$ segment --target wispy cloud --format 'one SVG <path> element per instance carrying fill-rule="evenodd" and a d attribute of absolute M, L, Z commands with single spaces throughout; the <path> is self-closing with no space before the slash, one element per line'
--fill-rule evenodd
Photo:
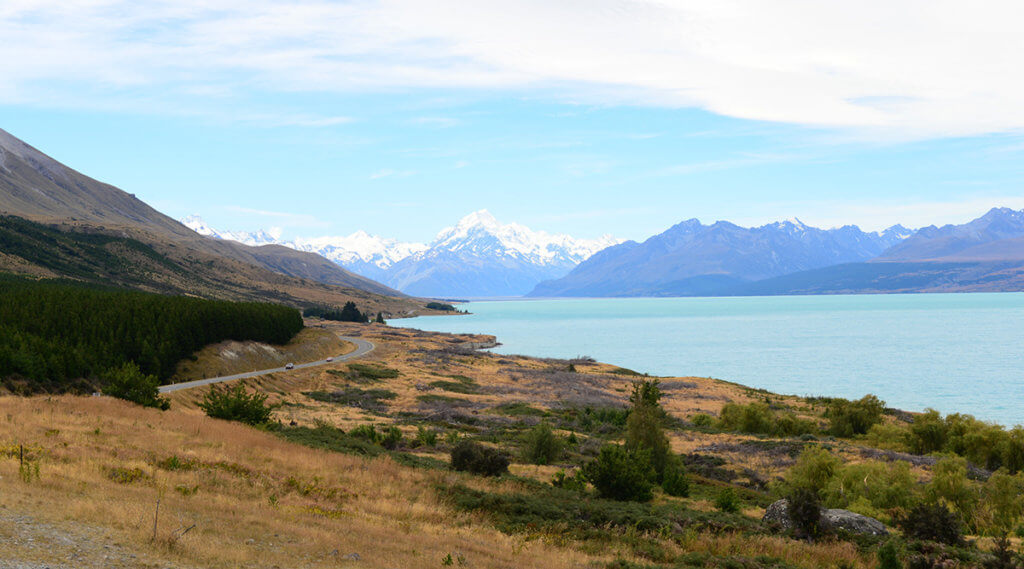
<path fill-rule="evenodd" d="M 0 103 L 21 104 L 138 106 L 168 111 L 188 100 L 222 99 L 255 91 L 274 93 L 344 93 L 416 88 L 506 92 L 571 102 L 701 108 L 731 117 L 859 131 L 881 137 L 943 137 L 1024 130 L 1024 75 L 1015 72 L 1024 43 L 1018 27 L 1024 10 L 1018 2 L 934 3 L 914 8 L 880 0 L 853 3 L 740 0 L 704 3 L 597 0 L 585 4 L 531 0 L 499 4 L 474 0 L 336 2 L 323 0 L 283 3 L 272 0 L 225 0 L 212 4 L 204 0 L 68 0 L 50 3 L 14 0 L 0 4 L 0 37 L 5 38 L 0 67 Z"/>
<path fill-rule="evenodd" d="M 370 180 L 375 180 L 392 177 L 401 178 L 412 176 L 418 173 L 414 171 L 399 171 L 391 169 L 382 169 L 372 173 L 369 177 Z"/>

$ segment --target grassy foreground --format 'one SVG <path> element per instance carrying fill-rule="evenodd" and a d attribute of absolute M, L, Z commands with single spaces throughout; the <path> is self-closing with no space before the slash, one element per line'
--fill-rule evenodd
<path fill-rule="evenodd" d="M 885 539 L 827 535 L 800 540 L 760 523 L 765 507 L 802 474 L 821 472 L 819 494 L 891 524 L 910 507 L 906 497 L 946 491 L 933 480 L 950 460 L 907 453 L 914 416 L 879 407 L 867 434 L 825 432 L 839 427 L 866 430 L 855 412 L 845 424 L 836 418 L 851 410 L 831 400 L 784 397 L 709 378 L 659 378 L 670 450 L 683 459 L 690 486 L 679 496 L 657 489 L 650 503 L 618 502 L 556 480 L 570 479 L 605 446 L 627 438 L 629 387 L 643 375 L 587 359 L 553 360 L 476 352 L 468 346 L 492 340 L 484 336 L 438 334 L 373 325 L 325 323 L 327 332 L 367 338 L 379 346 L 367 359 L 260 377 L 245 383 L 276 405 L 273 425 L 259 429 L 206 417 L 198 407 L 205 389 L 174 392 L 171 410 L 162 412 L 103 397 L 0 397 L 0 553 L 7 559 L 84 567 L 433 567 L 754 568 L 881 567 L 876 553 Z M 463 440 L 511 453 L 510 474 L 486 478 L 449 469 L 449 453 Z M 991 500 L 990 484 L 965 479 L 955 494 L 972 508 L 975 531 L 990 531 L 999 502 Z M 539 425 L 548 425 L 561 444 L 549 461 L 526 456 Z M 931 556 L 952 567 L 977 567 L 978 550 L 956 545 Z M 33 544 L 16 536 L 26 524 L 48 528 Z M 900 541 L 901 555 L 921 557 L 929 545 Z M 977 469 L 1013 493 L 1013 479 Z"/>

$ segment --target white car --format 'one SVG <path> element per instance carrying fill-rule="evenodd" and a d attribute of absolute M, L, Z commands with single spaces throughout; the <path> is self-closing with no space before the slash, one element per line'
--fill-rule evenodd
<path fill-rule="evenodd" d="M 285 365 L 285 369 L 288 370 L 294 369 L 294 364 L 292 363 L 288 363 Z"/>
<path fill-rule="evenodd" d="M 329 357 L 324 361 L 328 362 L 332 362 L 334 358 L 333 357 Z"/>

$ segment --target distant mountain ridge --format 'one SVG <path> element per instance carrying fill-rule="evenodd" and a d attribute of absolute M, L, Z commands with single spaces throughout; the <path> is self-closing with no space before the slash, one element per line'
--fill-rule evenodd
<path fill-rule="evenodd" d="M 356 273 L 382 282 L 407 294 L 446 297 L 519 296 L 529 292 L 538 282 L 562 276 L 594 253 L 621 241 L 609 236 L 589 240 L 532 230 L 520 224 L 502 224 L 485 209 L 467 214 L 453 226 L 442 229 L 430 244 L 402 242 L 370 235 L 362 231 L 343 237 L 324 237 L 284 241 L 265 232 L 226 232 L 212 229 L 195 215 L 181 221 L 202 235 L 254 244 L 271 242 L 295 249 L 317 253 Z"/>
<path fill-rule="evenodd" d="M 102 261 L 105 272 L 117 268 L 96 257 L 77 263 L 70 262 L 76 254 L 105 255 L 117 259 L 128 247 L 133 255 L 147 247 L 153 248 L 151 259 L 164 259 L 149 266 L 147 275 L 125 273 L 125 283 L 143 283 L 147 289 L 214 297 L 255 299 L 264 296 L 295 304 L 324 303 L 360 299 L 362 304 L 405 306 L 409 301 L 390 302 L 403 295 L 379 283 L 346 270 L 320 256 L 276 245 L 251 247 L 232 241 L 206 239 L 130 194 L 71 169 L 0 128 L 0 214 L 46 225 L 42 228 L 15 222 L 5 223 L 5 234 L 24 243 L 45 243 L 50 231 L 115 237 L 101 241 L 105 244 L 97 249 L 88 239 L 70 235 L 60 260 L 53 265 L 82 272 Z M 0 249 L 0 270 L 49 276 L 69 276 L 42 265 L 50 252 L 25 246 L 19 256 Z"/>
<path fill-rule="evenodd" d="M 881 232 L 865 232 L 852 225 L 825 230 L 808 226 L 797 219 L 746 228 L 722 220 L 706 226 L 696 219 L 689 219 L 641 243 L 629 241 L 604 250 L 582 263 L 561 279 L 540 283 L 529 296 L 676 296 L 716 294 L 747 283 L 821 267 L 871 259 L 910 236 L 913 232 L 898 225 Z"/>

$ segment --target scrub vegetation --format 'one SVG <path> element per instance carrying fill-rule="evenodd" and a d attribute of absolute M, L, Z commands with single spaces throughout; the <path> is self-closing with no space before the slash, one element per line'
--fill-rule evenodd
<path fill-rule="evenodd" d="M 48 521 L 69 519 L 102 526 L 152 564 L 214 567 L 337 566 L 396 567 L 776 568 L 1013 567 L 1024 508 L 1024 475 L 1015 458 L 1024 447 L 1016 432 L 960 415 L 911 414 L 889 409 L 873 395 L 855 401 L 781 396 L 707 378 L 658 378 L 617 373 L 616 368 L 590 360 L 548 360 L 464 350 L 461 346 L 487 339 L 331 322 L 331 332 L 367 338 L 379 347 L 366 360 L 298 370 L 227 385 L 171 393 L 172 410 L 163 412 L 106 398 L 0 398 L 0 418 L 10 416 L 0 451 L 0 489 L 8 506 Z M 888 527 L 888 536 L 855 535 L 828 528 L 818 507 L 846 509 L 878 519 Z M 766 508 L 781 497 L 790 499 L 791 530 L 761 521 Z M 29 448 L 27 468 L 10 449 Z M 158 498 L 162 521 L 153 532 L 153 509 Z"/>

